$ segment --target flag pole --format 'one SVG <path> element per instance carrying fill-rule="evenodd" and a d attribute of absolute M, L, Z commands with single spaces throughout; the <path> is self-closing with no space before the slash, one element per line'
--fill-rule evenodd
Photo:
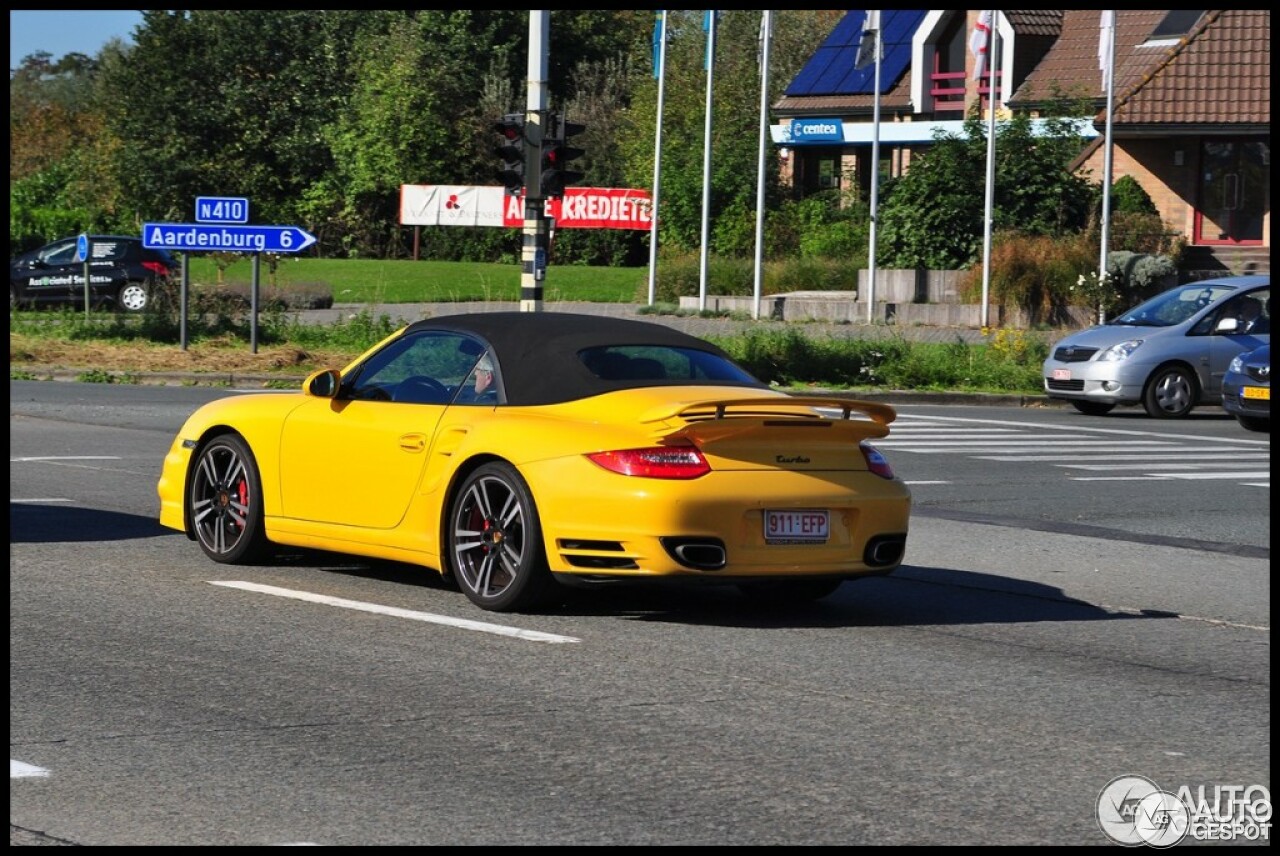
<path fill-rule="evenodd" d="M 706 308 L 709 260 L 709 220 L 711 177 L 711 149 L 712 103 L 715 37 L 718 12 L 711 9 L 707 14 L 707 26 L 708 34 L 706 63 L 707 78 L 704 139 L 703 187 L 699 304 L 699 310 L 703 312 Z"/>
<path fill-rule="evenodd" d="M 660 31 L 655 72 L 658 82 L 657 111 L 655 125 L 655 151 L 654 174 L 650 211 L 651 224 L 650 231 L 650 264 L 648 286 L 648 304 L 652 306 L 656 298 L 656 279 L 658 236 L 658 210 L 661 166 L 662 130 L 664 106 L 665 72 L 667 21 L 668 10 L 662 10 L 659 26 Z"/>
<path fill-rule="evenodd" d="M 764 212 L 765 208 L 766 173 L 765 169 L 766 145 L 768 130 L 768 109 L 769 63 L 772 24 L 771 11 L 766 9 L 762 13 L 761 89 L 760 106 L 756 232 L 753 318 L 759 320 L 763 285 Z"/>
<path fill-rule="evenodd" d="M 876 288 L 878 206 L 879 162 L 881 111 L 882 29 L 877 20 L 875 32 L 873 135 L 871 159 L 870 217 L 869 228 L 868 287 L 868 323 L 874 323 L 874 308 Z"/>
<path fill-rule="evenodd" d="M 1106 93 L 1106 112 L 1100 234 L 1100 251 L 1099 274 L 1100 285 L 1105 283 L 1109 268 L 1108 255 L 1110 216 L 1110 197 L 1113 165 L 1112 160 L 1112 130 L 1114 102 L 1115 11 L 1102 11 L 1106 43 L 1101 50 L 1104 58 L 1103 76 Z M 1100 299 L 1098 306 L 1098 324 L 1106 323 L 1106 311 L 1104 302 Z"/>
<path fill-rule="evenodd" d="M 992 226 L 993 219 L 996 123 L 996 103 L 998 95 L 998 10 L 990 10 L 989 57 L 990 73 L 988 89 L 988 105 L 989 111 L 984 220 L 984 252 L 981 307 L 981 326 L 986 329 L 989 325 L 989 303 L 991 272 Z"/>

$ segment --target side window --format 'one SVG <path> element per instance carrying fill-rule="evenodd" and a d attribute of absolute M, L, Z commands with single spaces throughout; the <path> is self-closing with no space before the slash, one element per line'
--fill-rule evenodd
<path fill-rule="evenodd" d="M 1253 297 L 1259 301 L 1260 312 L 1258 318 L 1245 328 L 1245 332 L 1254 335 L 1269 335 L 1270 329 L 1270 302 L 1269 288 L 1253 293 Z"/>
<path fill-rule="evenodd" d="M 53 245 L 40 254 L 40 259 L 47 264 L 54 265 L 70 264 L 74 261 L 76 246 L 76 242 L 65 242 Z"/>
<path fill-rule="evenodd" d="M 403 337 L 369 360 L 354 373 L 347 389 L 343 390 L 343 397 L 365 400 L 421 404 L 444 404 L 451 400 L 476 362 L 476 354 L 484 347 L 469 337 L 457 333 L 436 331 L 424 331 Z"/>
<path fill-rule="evenodd" d="M 500 381 L 491 357 L 487 352 L 480 355 L 458 391 L 455 402 L 461 404 L 491 405 L 496 404 L 503 400 L 499 393 Z"/>
<path fill-rule="evenodd" d="M 1231 335 L 1258 335 L 1269 334 L 1269 289 L 1235 297 L 1223 303 L 1217 312 L 1205 319 L 1210 325 L 1208 329 Z M 1232 329 L 1218 331 L 1218 325 L 1224 319 L 1234 319 L 1235 325 Z"/>

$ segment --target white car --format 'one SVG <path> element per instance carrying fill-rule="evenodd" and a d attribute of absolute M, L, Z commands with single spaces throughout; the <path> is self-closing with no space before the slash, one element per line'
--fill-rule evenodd
<path fill-rule="evenodd" d="M 1118 405 L 1140 405 L 1154 418 L 1182 418 L 1198 405 L 1222 405 L 1222 379 L 1234 357 L 1269 343 L 1269 274 L 1204 280 L 1177 286 L 1100 325 L 1070 335 L 1055 344 L 1043 365 L 1044 390 L 1050 398 L 1068 401 L 1081 413 L 1103 415 Z"/>

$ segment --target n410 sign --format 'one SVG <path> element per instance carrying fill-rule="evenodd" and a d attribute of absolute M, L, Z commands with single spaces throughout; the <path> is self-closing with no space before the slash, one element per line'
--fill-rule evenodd
<path fill-rule="evenodd" d="M 217 223 L 244 224 L 248 222 L 249 216 L 249 203 L 247 198 L 231 197 L 196 197 L 196 223 Z"/>

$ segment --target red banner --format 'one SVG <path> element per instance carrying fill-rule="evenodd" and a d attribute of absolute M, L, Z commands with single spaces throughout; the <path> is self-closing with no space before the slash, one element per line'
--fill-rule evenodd
<path fill-rule="evenodd" d="M 499 226 L 518 228 L 523 227 L 524 203 L 522 195 L 508 195 L 502 187 L 482 186 L 401 185 L 400 221 L 402 225 L 427 226 L 449 225 L 464 226 Z M 652 211 L 650 195 L 645 189 L 566 188 L 564 199 L 547 199 L 545 214 L 554 219 L 556 228 L 577 228 L 650 230 Z"/>

